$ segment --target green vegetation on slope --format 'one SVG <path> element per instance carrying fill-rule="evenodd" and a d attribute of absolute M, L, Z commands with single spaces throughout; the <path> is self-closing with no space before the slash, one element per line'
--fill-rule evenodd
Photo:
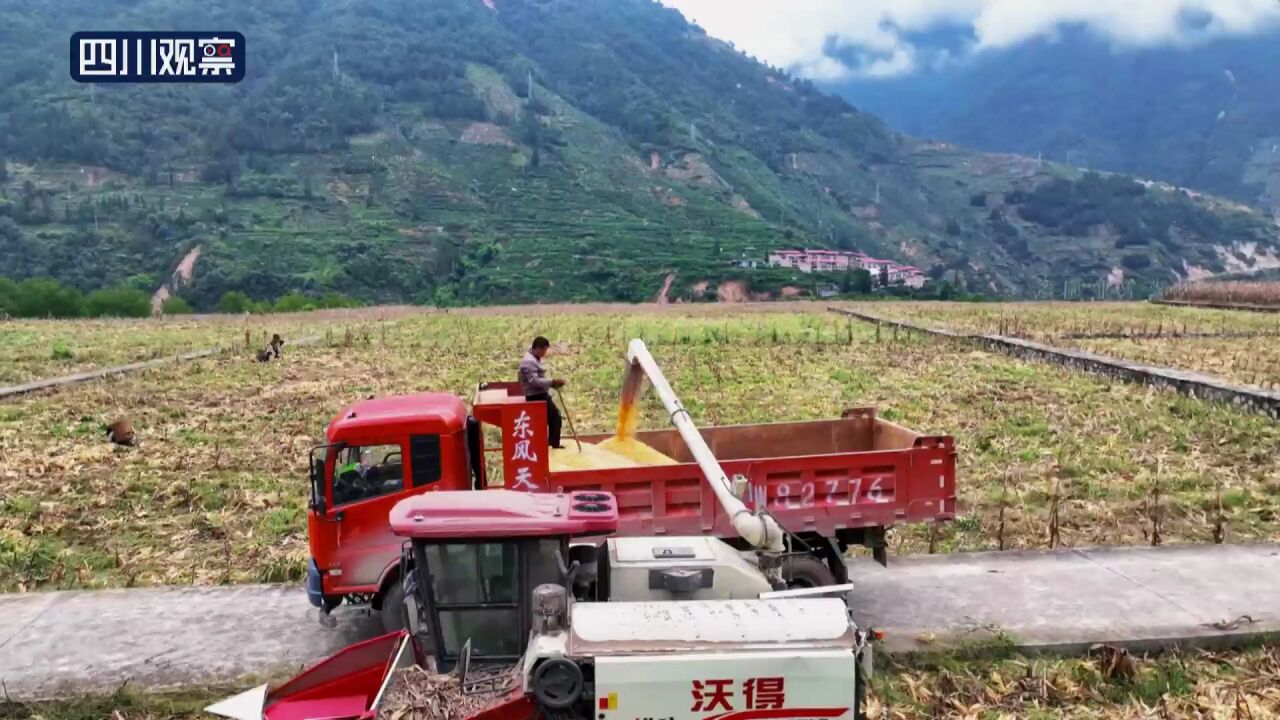
<path fill-rule="evenodd" d="M 210 309 L 230 290 L 262 302 L 296 290 L 313 296 L 336 290 L 368 302 L 458 303 L 554 300 L 651 300 L 673 272 L 672 298 L 696 299 L 699 284 L 740 278 L 777 295 L 783 283 L 731 267 L 731 261 L 793 244 L 853 248 L 910 262 L 968 291 L 1010 293 L 1081 277 L 1096 281 L 1129 254 L 1106 243 L 1087 243 L 1049 225 L 994 225 L 970 197 L 1030 191 L 1065 169 L 924 145 L 890 132 L 879 120 L 740 54 L 652 0 L 498 0 L 495 11 L 479 0 L 292 0 L 254 4 L 184 0 L 76 0 L 57 9 L 0 7 L 0 35 L 15 50 L 0 57 L 0 128 L 0 249 L 14 278 L 49 276 L 84 292 L 120 284 L 158 286 L 196 245 L 203 251 L 182 295 L 198 309 Z M 247 34 L 250 79 L 236 86 L 76 86 L 50 57 L 65 57 L 67 35 L 84 27 L 235 27 Z M 1263 238 L 1260 250 L 1275 244 L 1258 217 L 1241 213 L 1237 235 L 1209 237 L 1173 219 L 1188 248 Z M 1183 257 L 1170 251 L 1135 273 L 1169 281 Z M 1195 203 L 1189 211 L 1198 218 L 1221 212 Z"/>

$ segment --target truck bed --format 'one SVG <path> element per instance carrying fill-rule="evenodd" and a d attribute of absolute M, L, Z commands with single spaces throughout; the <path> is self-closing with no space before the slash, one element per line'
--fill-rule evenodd
<path fill-rule="evenodd" d="M 703 437 L 729 476 L 744 475 L 749 481 L 747 504 L 754 509 L 765 505 L 783 527 L 795 533 L 816 533 L 829 537 L 841 537 L 863 528 L 892 526 L 897 523 L 955 519 L 955 455 L 952 437 L 926 436 L 877 417 L 874 408 L 847 410 L 840 420 L 713 427 L 700 429 Z M 678 462 L 674 465 L 602 469 L 564 470 L 550 473 L 551 486 L 565 490 L 606 489 L 616 495 L 620 513 L 619 535 L 684 535 L 711 534 L 731 538 L 735 533 L 676 430 L 638 431 L 637 439 Z M 600 443 L 610 435 L 581 436 L 582 442 Z"/>

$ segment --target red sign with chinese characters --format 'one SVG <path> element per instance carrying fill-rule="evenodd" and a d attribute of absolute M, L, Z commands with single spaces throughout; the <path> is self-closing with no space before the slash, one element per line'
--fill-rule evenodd
<path fill-rule="evenodd" d="M 838 718 L 848 712 L 848 708 L 824 708 L 818 707 L 786 708 L 785 677 L 758 677 L 747 679 L 739 684 L 731 679 L 717 679 L 693 680 L 691 686 L 691 713 L 707 713 L 707 720 L 820 720 Z"/>
<path fill-rule="evenodd" d="M 547 412 L 545 402 L 524 402 L 504 407 L 502 412 L 504 485 L 507 489 L 528 492 L 546 491 L 549 472 L 549 449 L 547 435 Z"/>
<path fill-rule="evenodd" d="M 750 678 L 743 682 L 736 697 L 741 698 L 741 703 L 732 702 L 735 697 L 734 681 L 729 679 L 696 680 L 692 682 L 692 712 L 712 712 L 718 710 L 731 711 L 737 709 L 755 710 L 760 709 L 780 709 L 785 703 L 785 678 L 781 677 Z"/>

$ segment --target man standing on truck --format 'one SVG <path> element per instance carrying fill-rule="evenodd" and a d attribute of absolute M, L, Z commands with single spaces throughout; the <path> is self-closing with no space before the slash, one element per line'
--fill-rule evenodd
<path fill-rule="evenodd" d="M 550 343 L 547 338 L 540 336 L 534 339 L 531 348 L 523 357 L 518 366 L 518 380 L 527 401 L 546 401 L 549 441 L 550 447 L 561 449 L 561 433 L 562 419 L 559 411 L 550 395 L 550 389 L 564 387 L 565 381 L 560 379 L 552 380 L 546 377 L 546 372 L 541 362 L 550 349 Z"/>

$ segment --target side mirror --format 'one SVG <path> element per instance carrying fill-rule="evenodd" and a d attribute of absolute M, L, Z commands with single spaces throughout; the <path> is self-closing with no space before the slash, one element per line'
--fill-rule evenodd
<path fill-rule="evenodd" d="M 318 513 L 323 515 L 327 510 L 324 476 L 326 452 L 320 452 L 317 458 L 318 451 L 326 451 L 329 446 L 319 446 L 312 448 L 309 456 L 310 508 Z"/>
<path fill-rule="evenodd" d="M 311 495 L 310 508 L 323 516 L 327 510 L 327 504 L 322 480 L 323 476 L 323 463 L 319 464 L 320 470 L 316 472 L 316 466 L 313 462 L 311 477 Z"/>

